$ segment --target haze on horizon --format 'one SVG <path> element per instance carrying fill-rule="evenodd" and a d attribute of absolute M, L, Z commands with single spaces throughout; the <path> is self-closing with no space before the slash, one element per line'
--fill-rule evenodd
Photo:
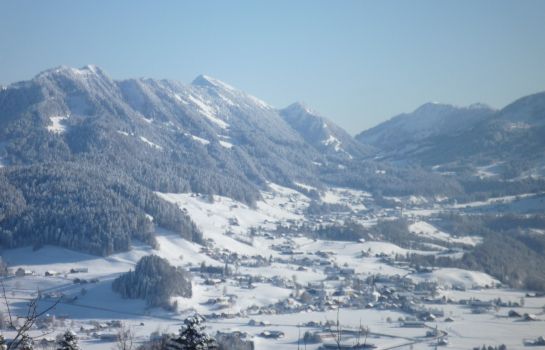
<path fill-rule="evenodd" d="M 429 100 L 462 105 L 482 102 L 500 108 L 521 96 L 545 90 L 545 1 L 461 1 L 439 2 L 347 1 L 343 2 L 309 1 L 277 1 L 268 3 L 247 1 L 223 2 L 164 2 L 160 4 L 128 0 L 100 3 L 63 1 L 47 2 L 26 1 L 0 2 L 0 84 L 29 79 L 42 70 L 61 65 L 80 67 L 91 63 L 100 66 L 115 79 L 135 77 L 169 78 L 189 83 L 196 76 L 202 73 L 215 77 L 250 93 L 281 109 L 298 99 L 333 120 L 353 134 L 373 126 L 399 113 L 411 111 Z"/>

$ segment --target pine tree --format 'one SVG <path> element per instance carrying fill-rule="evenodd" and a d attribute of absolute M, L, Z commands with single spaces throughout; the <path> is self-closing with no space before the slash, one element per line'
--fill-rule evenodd
<path fill-rule="evenodd" d="M 189 317 L 184 320 L 184 324 L 181 326 L 179 336 L 170 340 L 167 349 L 170 350 L 196 350 L 217 349 L 215 340 L 205 332 L 204 318 L 197 314 Z"/>
<path fill-rule="evenodd" d="M 64 334 L 60 335 L 59 336 L 57 340 L 57 350 L 80 350 L 80 348 L 78 344 L 78 339 L 76 335 L 73 331 L 69 330 L 67 330 Z"/>
<path fill-rule="evenodd" d="M 34 343 L 32 338 L 26 334 L 23 334 L 21 341 L 19 345 L 19 349 L 22 350 L 33 350 L 34 348 Z"/>

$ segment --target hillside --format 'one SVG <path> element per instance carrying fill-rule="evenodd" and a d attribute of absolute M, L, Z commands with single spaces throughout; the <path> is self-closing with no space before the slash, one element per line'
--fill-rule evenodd
<path fill-rule="evenodd" d="M 202 75 L 188 85 L 169 80 L 141 79 L 113 80 L 97 65 L 80 68 L 59 67 L 44 71 L 31 80 L 11 84 L 0 91 L 0 177 L 2 196 L 13 199 L 13 204 L 2 206 L 0 214 L 1 244 L 7 246 L 54 244 L 102 255 L 128 250 L 135 239 L 153 243 L 152 225 L 172 230 L 191 240 L 200 242 L 200 234 L 189 219 L 152 192 L 213 194 L 229 197 L 253 206 L 260 198 L 260 190 L 266 189 L 270 182 L 298 189 L 316 198 L 317 190 L 329 184 L 358 188 L 392 195 L 416 192 L 429 195 L 458 193 L 460 188 L 456 183 L 414 167 L 381 164 L 364 159 L 370 152 L 332 122 L 297 104 L 281 111 L 250 95 L 216 79 Z M 297 184 L 312 184 L 314 192 Z M 90 234 L 91 240 L 79 239 Z"/>
<path fill-rule="evenodd" d="M 371 150 L 358 142 L 344 130 L 330 120 L 320 115 L 303 104 L 298 102 L 279 111 L 286 122 L 303 137 L 303 139 L 315 148 L 315 149 L 329 158 L 343 160 L 350 160 L 354 158 L 361 158 L 371 155 Z"/>
<path fill-rule="evenodd" d="M 542 177 L 545 173 L 545 158 L 542 151 L 545 144 L 545 93 L 537 93 L 519 99 L 501 109 L 496 111 L 482 105 L 477 105 L 461 108 L 446 105 L 428 104 L 422 106 L 412 113 L 400 115 L 373 128 L 360 133 L 356 138 L 364 144 L 370 144 L 380 149 L 377 153 L 382 159 L 410 161 L 443 172 L 472 173 L 483 178 L 496 177 L 508 179 L 518 179 L 524 177 Z"/>

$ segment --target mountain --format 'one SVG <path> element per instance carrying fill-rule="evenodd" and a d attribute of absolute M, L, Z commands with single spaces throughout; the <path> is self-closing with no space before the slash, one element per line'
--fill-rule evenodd
<path fill-rule="evenodd" d="M 358 142 L 344 130 L 334 123 L 306 106 L 300 102 L 296 102 L 285 108 L 280 110 L 280 114 L 289 125 L 300 134 L 302 138 L 319 152 L 332 159 L 347 160 L 355 158 L 362 158 L 368 156 L 371 152 L 368 148 Z"/>
<path fill-rule="evenodd" d="M 318 193 L 298 184 L 310 185 L 319 189 L 327 185 L 353 187 L 389 195 L 457 193 L 461 190 L 455 182 L 423 171 L 417 167 L 397 167 L 364 159 L 369 149 L 359 144 L 337 125 L 298 104 L 279 111 L 261 100 L 216 79 L 204 75 L 198 76 L 190 85 L 170 80 L 142 79 L 113 80 L 96 65 L 81 68 L 61 67 L 46 70 L 30 80 L 11 84 L 0 92 L 0 197 L 12 199 L 12 203 L 0 205 L 0 245 L 9 246 L 54 244 L 102 255 L 128 250 L 135 239 L 154 244 L 153 224 L 177 232 L 185 238 L 200 243 L 202 236 L 189 217 L 153 192 L 188 192 L 222 195 L 254 206 L 270 182 L 295 188 L 317 199 Z"/>
<path fill-rule="evenodd" d="M 464 133 L 480 122 L 490 117 L 495 111 L 484 104 L 475 104 L 468 107 L 457 107 L 449 104 L 433 103 L 426 103 L 411 113 L 405 113 L 394 117 L 387 121 L 380 124 L 357 135 L 355 139 L 364 144 L 368 144 L 376 147 L 385 153 L 392 152 L 399 156 L 409 153 L 425 146 L 427 140 L 438 137 Z"/>
<path fill-rule="evenodd" d="M 437 169 L 456 169 L 485 176 L 500 176 L 504 178 L 517 178 L 521 176 L 545 176 L 545 156 L 543 152 L 545 145 L 545 93 L 542 92 L 520 98 L 500 110 L 493 110 L 481 104 L 462 108 L 438 104 L 425 104 L 412 113 L 399 115 L 371 129 L 364 131 L 355 137 L 364 144 L 370 144 L 381 150 L 377 154 L 383 159 L 408 161 L 427 166 L 433 166 Z"/>
<path fill-rule="evenodd" d="M 313 161 L 320 161 L 322 156 L 305 143 L 273 109 L 263 102 L 214 79 L 202 75 L 188 86 L 175 81 L 144 79 L 113 81 L 99 67 L 89 66 L 81 69 L 62 67 L 43 72 L 31 81 L 15 84 L 3 92 L 0 97 L 1 126 L 0 139 L 4 144 L 3 162 L 11 165 L 48 161 L 64 161 L 83 156 L 95 158 L 109 156 L 141 182 L 155 190 L 172 191 L 191 190 L 205 192 L 204 187 L 212 186 L 215 193 L 224 194 L 250 202 L 256 199 L 256 186 L 271 181 L 287 184 L 291 178 L 312 178 Z M 187 173 L 195 174 L 207 171 L 207 176 L 193 176 L 187 182 Z M 245 188 L 246 194 L 232 192 L 231 187 Z M 213 174 L 205 169 L 222 168 Z"/>

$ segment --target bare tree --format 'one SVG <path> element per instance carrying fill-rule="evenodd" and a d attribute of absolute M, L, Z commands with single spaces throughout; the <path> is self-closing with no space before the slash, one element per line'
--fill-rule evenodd
<path fill-rule="evenodd" d="M 335 326 L 335 329 L 332 329 L 330 325 L 329 330 L 329 331 L 336 344 L 338 349 L 342 349 L 341 343 L 342 341 L 342 328 L 340 325 L 340 321 L 339 317 L 340 313 L 340 307 L 337 307 L 337 314 Z"/>
<path fill-rule="evenodd" d="M 127 324 L 123 322 L 117 334 L 117 339 L 116 344 L 114 349 L 117 350 L 131 350 L 133 349 L 134 337 L 134 333 L 131 327 L 127 326 Z"/>
<path fill-rule="evenodd" d="M 358 333 L 357 344 L 355 344 L 359 347 L 361 347 L 365 348 L 367 345 L 367 340 L 369 332 L 369 327 L 366 327 L 362 326 L 361 320 L 360 318 L 360 323 Z M 361 342 L 361 338 L 363 334 L 364 338 L 363 345 Z"/>
<path fill-rule="evenodd" d="M 3 298 L 6 306 L 8 317 L 8 327 L 15 330 L 15 336 L 7 346 L 6 350 L 18 349 L 23 343 L 45 336 L 47 334 L 43 334 L 38 337 L 29 337 L 28 332 L 40 317 L 46 314 L 56 307 L 61 299 L 57 299 L 53 304 L 39 312 L 38 308 L 39 298 L 30 299 L 29 303 L 28 303 L 26 315 L 19 316 L 12 314 L 5 288 L 3 281 L 0 280 Z M 20 321 L 20 320 L 22 320 L 22 325 Z"/>

